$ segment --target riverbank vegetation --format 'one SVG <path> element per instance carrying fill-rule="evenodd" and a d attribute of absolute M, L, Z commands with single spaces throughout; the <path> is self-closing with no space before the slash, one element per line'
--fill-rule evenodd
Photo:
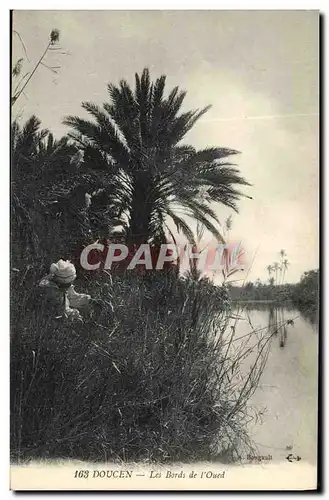
<path fill-rule="evenodd" d="M 319 269 L 304 272 L 299 282 L 294 284 L 288 283 L 275 285 L 274 282 L 268 283 L 263 283 L 258 280 L 254 283 L 249 281 L 243 287 L 233 286 L 229 286 L 230 295 L 233 301 L 242 303 L 255 302 L 264 302 L 271 303 L 280 307 L 285 304 L 289 304 L 293 305 L 302 312 L 304 316 L 310 318 L 313 323 L 317 323 L 319 311 Z"/>
<path fill-rule="evenodd" d="M 244 339 L 244 345 L 235 346 L 233 329 L 228 328 L 229 300 L 226 287 L 215 287 L 207 280 L 176 279 L 170 275 L 148 281 L 129 275 L 114 278 L 112 284 L 103 276 L 87 285 L 95 301 L 93 315 L 80 324 L 69 324 L 53 317 L 42 306 L 28 310 L 24 304 L 21 318 L 13 318 L 12 341 L 12 396 L 11 431 L 13 460 L 68 457 L 90 460 L 190 461 L 204 459 L 232 459 L 253 448 L 247 433 L 247 421 L 257 416 L 247 402 L 255 389 L 267 358 L 269 337 L 259 332 L 257 338 Z M 257 354 L 245 379 L 241 373 L 241 361 L 253 352 Z"/>

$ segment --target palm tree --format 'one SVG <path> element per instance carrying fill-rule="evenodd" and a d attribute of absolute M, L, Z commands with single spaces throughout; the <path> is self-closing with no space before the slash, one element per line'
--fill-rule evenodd
<path fill-rule="evenodd" d="M 77 152 L 77 147 L 69 142 L 69 138 L 65 136 L 58 140 L 46 129 L 40 129 L 41 123 L 39 119 L 33 115 L 26 122 L 22 127 L 17 120 L 13 122 L 11 132 L 11 139 L 12 153 L 11 157 L 12 177 L 12 186 L 28 194 L 33 194 L 30 189 L 34 186 L 34 190 L 45 188 L 43 192 L 47 193 L 49 188 L 57 180 L 70 179 L 72 173 L 77 171 L 76 165 L 74 160 Z"/>
<path fill-rule="evenodd" d="M 285 274 L 290 264 L 288 260 L 286 259 L 285 259 L 282 264 L 283 271 L 282 284 L 284 283 Z"/>
<path fill-rule="evenodd" d="M 280 252 L 281 261 L 280 266 L 280 273 L 281 273 L 280 278 L 280 282 L 282 285 L 283 279 L 283 263 L 285 256 L 286 258 L 286 253 L 284 249 L 281 249 Z"/>
<path fill-rule="evenodd" d="M 172 233 L 168 224 L 168 218 L 173 221 L 178 232 L 182 232 L 191 243 L 195 244 L 194 234 L 183 217 L 192 217 L 222 241 L 222 236 L 217 227 L 218 219 L 210 203 L 216 201 L 237 211 L 237 202 L 243 195 L 237 187 L 250 185 L 240 174 L 239 170 L 227 161 L 227 157 L 238 154 L 234 149 L 212 147 L 198 151 L 193 147 L 180 142 L 209 107 L 199 110 L 180 112 L 186 93 L 176 87 L 171 90 L 168 96 L 164 96 L 166 76 L 162 76 L 151 83 L 149 72 L 146 68 L 141 75 L 135 74 L 135 90 L 131 88 L 125 80 L 121 80 L 119 85 L 108 84 L 110 102 L 104 103 L 102 108 L 90 102 L 82 102 L 82 108 L 92 116 L 92 122 L 77 116 L 68 116 L 63 122 L 74 129 L 70 135 L 84 152 L 85 167 L 104 173 L 108 180 L 105 189 L 111 208 L 111 225 L 121 224 L 126 240 L 131 243 L 138 244 L 150 241 L 166 241 L 166 232 Z"/>
<path fill-rule="evenodd" d="M 279 264 L 278 262 L 274 262 L 273 266 L 272 267 L 275 273 L 276 278 L 275 279 L 275 283 L 277 286 L 278 282 L 278 272 L 280 268 Z"/>
<path fill-rule="evenodd" d="M 272 269 L 273 271 L 272 265 L 268 265 L 266 269 L 267 269 L 269 276 L 269 280 L 271 277 Z"/>
<path fill-rule="evenodd" d="M 57 192 L 60 186 L 64 192 L 69 191 L 73 184 L 72 179 L 77 176 L 78 166 L 75 161 L 77 151 L 75 146 L 69 143 L 68 137 L 64 137 L 59 140 L 55 140 L 52 134 L 46 129 L 40 129 L 41 123 L 35 116 L 31 116 L 22 127 L 16 120 L 12 123 L 11 138 L 12 153 L 11 157 L 11 208 L 12 212 L 11 223 L 12 248 L 16 257 L 23 258 L 31 254 L 35 256 L 44 250 L 50 238 L 52 231 L 44 221 L 51 202 L 57 198 Z M 65 191 L 65 182 L 69 186 Z"/>

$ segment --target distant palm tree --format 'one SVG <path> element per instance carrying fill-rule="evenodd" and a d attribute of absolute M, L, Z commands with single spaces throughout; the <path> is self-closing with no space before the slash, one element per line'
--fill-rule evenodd
<path fill-rule="evenodd" d="M 279 280 L 282 285 L 283 282 L 283 275 L 284 273 L 283 262 L 286 256 L 287 255 L 285 250 L 281 248 L 280 253 L 281 260 L 280 265 L 280 280 Z"/>
<path fill-rule="evenodd" d="M 286 258 L 283 262 L 282 266 L 283 270 L 282 285 L 284 282 L 285 274 L 290 264 L 288 260 Z"/>
<path fill-rule="evenodd" d="M 273 266 L 272 267 L 275 273 L 275 283 L 277 286 L 278 282 L 278 272 L 280 268 L 279 264 L 278 262 L 274 262 Z"/>
<path fill-rule="evenodd" d="M 240 173 L 226 158 L 238 152 L 228 148 L 211 147 L 198 151 L 194 147 L 180 143 L 184 137 L 209 108 L 184 112 L 180 112 L 186 93 L 176 87 L 171 90 L 168 96 L 164 96 L 166 76 L 162 76 L 151 83 L 149 72 L 146 68 L 141 75 L 135 74 L 135 89 L 131 88 L 126 81 L 121 80 L 119 85 L 108 84 L 110 101 L 103 104 L 102 108 L 90 102 L 83 102 L 82 107 L 93 117 L 92 122 L 77 116 L 68 116 L 63 122 L 74 130 L 70 135 L 84 152 L 85 164 L 96 171 L 104 172 L 109 181 L 105 189 L 109 195 L 109 201 L 116 210 L 116 214 L 111 223 L 122 226 L 123 233 L 128 241 L 138 245 L 151 240 L 164 241 L 166 232 L 171 232 L 168 226 L 168 218 L 173 221 L 178 232 L 182 232 L 191 243 L 195 243 L 194 234 L 183 217 L 188 216 L 194 218 L 222 242 L 222 236 L 216 226 L 218 218 L 210 203 L 218 202 L 237 211 L 237 202 L 243 195 L 237 187 L 250 185 Z"/>
<path fill-rule="evenodd" d="M 280 252 L 281 260 L 283 260 L 283 259 L 286 255 L 286 253 L 284 249 L 281 249 Z"/>
<path fill-rule="evenodd" d="M 267 269 L 269 276 L 269 280 L 271 277 L 272 269 L 273 271 L 272 265 L 268 265 L 266 269 Z"/>

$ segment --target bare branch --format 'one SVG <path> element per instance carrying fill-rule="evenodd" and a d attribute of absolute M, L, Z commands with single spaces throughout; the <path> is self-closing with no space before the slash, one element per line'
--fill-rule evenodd
<path fill-rule="evenodd" d="M 48 69 L 53 72 L 57 74 L 59 73 L 54 69 L 56 68 L 60 68 L 60 66 L 56 67 L 51 67 L 42 62 L 40 64 Z"/>
<path fill-rule="evenodd" d="M 13 30 L 13 33 L 17 35 L 21 43 L 26 57 L 28 61 L 29 62 L 30 62 L 27 52 L 25 45 L 19 33 L 15 30 Z"/>

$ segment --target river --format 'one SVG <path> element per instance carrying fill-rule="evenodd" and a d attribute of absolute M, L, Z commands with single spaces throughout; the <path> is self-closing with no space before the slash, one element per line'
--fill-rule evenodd
<path fill-rule="evenodd" d="M 257 445 L 259 455 L 272 456 L 273 461 L 285 460 L 288 455 L 300 456 L 302 460 L 315 466 L 317 458 L 317 433 L 318 363 L 318 334 L 316 326 L 312 323 L 297 310 L 292 308 L 282 308 L 279 314 L 279 319 L 283 320 L 294 319 L 294 324 L 287 326 L 285 339 L 281 332 L 274 334 L 272 338 L 267 362 L 258 387 L 249 402 L 258 409 L 265 409 L 261 422 L 250 424 L 249 435 Z M 269 324 L 270 316 L 270 306 L 258 304 L 238 312 L 244 318 L 236 323 L 236 337 L 244 336 L 252 330 L 265 327 Z"/>

